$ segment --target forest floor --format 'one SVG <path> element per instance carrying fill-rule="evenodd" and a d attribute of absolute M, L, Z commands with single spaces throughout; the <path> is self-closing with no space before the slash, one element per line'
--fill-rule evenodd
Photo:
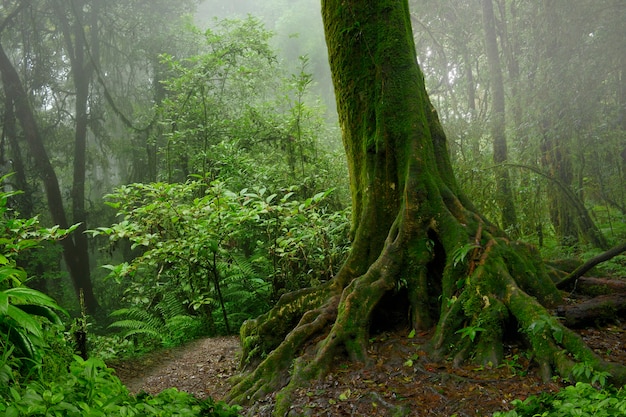
<path fill-rule="evenodd" d="M 291 416 L 390 416 L 394 415 L 419 416 L 490 416 L 493 412 L 512 409 L 511 401 L 542 392 L 556 392 L 564 386 L 564 382 L 558 379 L 547 382 L 541 380 L 535 367 L 517 345 L 505 345 L 506 358 L 503 365 L 491 368 L 476 366 L 454 367 L 451 362 L 434 362 L 418 347 L 431 336 L 425 333 L 409 339 L 407 330 L 380 333 L 371 339 L 369 354 L 373 360 L 370 366 L 355 365 L 338 359 L 330 375 L 306 389 L 299 390 L 293 402 Z M 228 379 L 237 372 L 239 345 L 238 336 L 201 339 L 175 349 L 157 351 L 144 357 L 111 365 L 133 394 L 143 391 L 154 394 L 173 386 L 202 398 L 211 397 L 216 400 L 223 399 L 230 387 Z M 576 330 L 601 357 L 626 364 L 626 322 L 603 327 Z M 271 395 L 241 412 L 249 416 L 269 416 L 275 399 Z"/>

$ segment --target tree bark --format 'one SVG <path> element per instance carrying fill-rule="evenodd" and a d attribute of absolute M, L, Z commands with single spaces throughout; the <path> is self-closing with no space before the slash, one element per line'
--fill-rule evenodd
<path fill-rule="evenodd" d="M 600 294 L 626 293 L 626 279 L 601 278 L 593 277 L 580 277 L 577 282 L 576 287 L 576 291 L 583 294 L 592 296 Z"/>
<path fill-rule="evenodd" d="M 322 0 L 322 12 L 344 146 L 347 155 L 352 196 L 352 252 L 334 279 L 319 287 L 284 295 L 271 311 L 241 326 L 242 365 L 251 369 L 237 380 L 228 398 L 237 403 L 250 402 L 278 389 L 274 415 L 287 415 L 292 392 L 327 373 L 337 354 L 344 353 L 352 360 L 368 362 L 367 350 L 371 323 L 385 294 L 405 295 L 408 309 L 403 312 L 413 330 L 436 328 L 427 347 L 435 357 L 453 357 L 458 364 L 467 360 L 496 365 L 502 358 L 504 329 L 518 329 L 518 336 L 524 338 L 547 379 L 553 371 L 569 376 L 575 357 L 599 369 L 610 369 L 616 379 L 626 379 L 625 367 L 605 365 L 576 335 L 551 318 L 544 305 L 554 306 L 562 299 L 533 247 L 509 241 L 508 236 L 480 215 L 459 189 L 450 164 L 445 135 L 425 90 L 424 78 L 418 65 L 406 0 Z M 477 329 L 474 338 L 463 337 L 465 327 Z M 549 322 L 550 326 L 538 326 L 537 322 Z"/>
<path fill-rule="evenodd" d="M 626 317 L 626 292 L 621 294 L 605 295 L 596 297 L 578 304 L 559 307 L 557 311 L 558 315 L 563 318 L 564 324 L 570 327 L 574 327 L 614 322 L 620 319 Z"/>
<path fill-rule="evenodd" d="M 23 191 L 23 194 L 14 196 L 17 210 L 24 218 L 29 218 L 33 216 L 33 207 L 29 184 L 26 178 L 26 171 L 19 143 L 17 129 L 17 121 L 12 98 L 8 95 L 5 95 L 4 104 L 2 156 L 0 159 L 0 163 L 4 164 L 8 164 L 15 174 L 15 178 L 10 179 L 10 183 L 18 190 Z M 4 154 L 5 145 L 4 141 L 8 142 L 8 148 L 10 151 L 10 162 L 8 156 Z"/>

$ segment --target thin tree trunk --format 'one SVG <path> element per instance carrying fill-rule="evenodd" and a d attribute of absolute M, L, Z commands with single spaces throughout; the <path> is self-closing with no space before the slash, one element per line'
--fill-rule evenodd
<path fill-rule="evenodd" d="M 506 167 L 497 165 L 506 163 L 508 158 L 505 119 L 505 96 L 503 78 L 498 47 L 493 6 L 492 0 L 482 0 L 483 22 L 485 33 L 485 42 L 487 57 L 489 64 L 489 73 L 492 96 L 492 113 L 491 128 L 493 144 L 493 159 L 496 166 L 496 200 L 499 205 L 501 213 L 501 226 L 514 234 L 518 227 L 509 171 Z"/>
<path fill-rule="evenodd" d="M 12 171 L 14 172 L 16 178 L 10 180 L 10 183 L 14 183 L 15 188 L 23 193 L 14 197 L 17 203 L 17 208 L 21 215 L 26 218 L 32 217 L 33 213 L 33 209 L 31 195 L 26 177 L 26 171 L 18 140 L 15 111 L 13 101 L 9 95 L 5 95 L 4 107 L 3 145 L 4 141 L 8 142 L 10 152 L 10 162 L 7 160 L 9 155 L 3 155 L 2 163 L 10 163 Z M 3 154 L 5 148 L 3 147 Z"/>
<path fill-rule="evenodd" d="M 28 101 L 28 96 L 12 63 L 6 54 L 0 42 L 0 70 L 5 94 L 11 98 L 15 107 L 15 115 L 22 128 L 23 134 L 35 163 L 36 168 L 43 182 L 52 221 L 62 228 L 69 227 L 56 174 L 51 164 L 38 129 L 38 125 L 33 112 Z M 78 297 L 82 291 L 86 300 L 95 301 L 92 284 L 89 275 L 84 275 L 84 264 L 81 260 L 81 252 L 71 236 L 60 241 L 62 246 L 67 267 Z M 90 313 L 94 313 L 97 308 L 97 303 L 87 305 Z"/>
<path fill-rule="evenodd" d="M 75 262 L 82 281 L 91 283 L 88 241 L 87 236 L 84 232 L 87 228 L 87 213 L 85 205 L 86 161 L 89 115 L 88 110 L 89 92 L 94 70 L 92 61 L 94 53 L 98 53 L 96 48 L 89 57 L 87 41 L 83 24 L 89 25 L 93 45 L 97 48 L 97 24 L 98 2 L 94 1 L 90 6 L 89 16 L 84 14 L 85 6 L 84 1 L 70 0 L 68 11 L 61 5 L 56 3 L 57 16 L 60 22 L 72 71 L 72 78 L 75 90 L 75 119 L 73 173 L 71 200 L 73 223 L 80 223 L 73 237 L 75 248 Z M 83 288 L 83 295 L 86 308 L 91 314 L 97 309 L 98 303 L 92 291 L 86 292 Z M 69 22 L 68 15 L 74 17 L 73 24 Z"/>
<path fill-rule="evenodd" d="M 578 279 L 585 273 L 587 272 L 597 265 L 610 259 L 626 251 L 626 242 L 616 246 L 607 251 L 592 258 L 579 267 L 566 277 L 557 283 L 558 288 L 562 289 Z"/>

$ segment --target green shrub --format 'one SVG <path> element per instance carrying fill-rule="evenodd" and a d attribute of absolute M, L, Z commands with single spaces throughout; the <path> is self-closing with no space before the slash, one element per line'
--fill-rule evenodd
<path fill-rule="evenodd" d="M 325 202 L 331 191 L 321 192 L 303 201 L 294 200 L 295 192 L 285 190 L 283 195 L 269 193 L 267 189 L 230 191 L 223 182 L 197 178 L 182 184 L 155 183 L 125 185 L 109 196 L 110 204 L 118 210 L 121 222 L 91 231 L 92 235 L 108 237 L 113 246 L 127 240 L 138 254 L 130 262 L 104 266 L 111 271 L 110 278 L 124 287 L 123 307 L 114 314 L 116 321 L 113 325 L 141 344 L 156 341 L 165 345 L 180 343 L 203 334 L 234 333 L 245 319 L 264 313 L 283 292 L 314 285 L 331 278 L 347 253 L 347 212 L 327 212 Z"/>
<path fill-rule="evenodd" d="M 179 391 L 174 388 L 168 389 L 155 396 L 144 394 L 136 396 L 130 395 L 127 389 L 106 365 L 99 359 L 90 359 L 85 361 L 77 356 L 69 367 L 69 372 L 57 378 L 33 381 L 24 386 L 9 387 L 10 395 L 6 398 L 0 398 L 0 414 L 9 417 L 43 416 L 48 417 L 65 417 L 136 416 L 157 416 L 161 417 L 176 416 L 184 417 L 188 416 L 233 417 L 238 416 L 238 407 L 231 407 L 221 402 L 217 403 L 212 400 L 199 400 L 189 394 Z"/>
<path fill-rule="evenodd" d="M 3 353 L 0 357 L 0 383 L 20 379 L 21 373 L 35 373 L 42 364 L 43 357 L 48 347 L 46 336 L 57 332 L 62 324 L 58 312 L 67 314 L 51 297 L 25 285 L 28 277 L 24 269 L 17 266 L 16 258 L 30 249 L 39 247 L 42 242 L 62 239 L 75 228 L 64 230 L 57 227 L 49 228 L 40 228 L 38 218 L 22 219 L 14 215 L 8 205 L 9 198 L 20 193 L 0 191 L 0 229 L 3 233 L 0 237 L 0 349 Z M 6 384 L 0 384 L 0 394 L 5 391 Z M 5 176 L 0 181 L 4 182 Z"/>
<path fill-rule="evenodd" d="M 492 417 L 568 417 L 572 416 L 607 417 L 622 416 L 626 415 L 626 391 L 622 389 L 598 389 L 588 383 L 579 382 L 574 386 L 569 386 L 555 394 L 544 393 L 537 396 L 532 396 L 523 401 L 519 400 L 514 400 L 515 409 L 507 412 L 495 412 Z"/>

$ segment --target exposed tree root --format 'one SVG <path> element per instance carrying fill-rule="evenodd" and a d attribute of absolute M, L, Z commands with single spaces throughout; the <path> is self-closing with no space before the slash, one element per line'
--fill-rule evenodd
<path fill-rule="evenodd" d="M 600 361 L 584 343 L 548 313 L 547 308 L 557 305 L 562 298 L 533 247 L 509 241 L 506 234 L 480 216 L 458 187 L 451 168 L 445 135 L 425 90 L 411 34 L 407 1 L 379 1 L 375 2 L 324 0 L 322 6 L 327 42 L 351 181 L 353 242 L 351 254 L 337 276 L 320 288 L 302 291 L 284 297 L 268 314 L 242 325 L 243 363 L 257 368 L 239 379 L 230 394 L 230 401 L 246 403 L 278 390 L 274 415 L 283 416 L 289 412 L 291 393 L 328 373 L 338 354 L 344 354 L 353 360 L 367 362 L 370 325 L 377 306 L 386 294 L 402 288 L 408 299 L 407 323 L 416 330 L 436 328 L 427 349 L 442 356 L 454 357 L 455 363 L 469 361 L 497 365 L 502 359 L 502 345 L 509 332 L 524 339 L 546 379 L 555 371 L 568 377 L 576 363 L 583 362 L 600 370 L 611 370 L 617 382 L 626 380 L 623 366 L 612 367 Z"/>
<path fill-rule="evenodd" d="M 609 371 L 619 385 L 626 380 L 626 367 L 605 363 L 587 347 L 580 338 L 551 316 L 545 306 L 555 306 L 560 300 L 560 294 L 543 269 L 533 248 L 493 235 L 480 220 L 466 225 L 452 219 L 474 245 L 471 255 L 464 263 L 455 265 L 450 255 L 446 256 L 443 271 L 433 261 L 432 244 L 428 255 L 406 257 L 412 249 L 421 248 L 425 238 L 439 240 L 443 248 L 457 248 L 463 245 L 451 243 L 448 236 L 434 233 L 433 227 L 428 233 L 416 233 L 416 224 L 407 219 L 420 217 L 403 209 L 390 231 L 380 256 L 365 273 L 350 280 L 344 277 L 315 290 L 303 291 L 285 297 L 270 313 L 244 325 L 241 330 L 245 358 L 254 362 L 254 357 L 260 355 L 263 341 L 274 338 L 271 342 L 265 344 L 268 354 L 254 370 L 237 381 L 229 397 L 232 402 L 245 403 L 258 399 L 271 392 L 278 391 L 274 414 L 282 416 L 289 412 L 291 393 L 326 375 L 337 355 L 344 354 L 354 361 L 368 362 L 367 349 L 372 313 L 384 295 L 402 285 L 413 285 L 416 290 L 408 292 L 410 306 L 424 306 L 424 297 L 434 297 L 425 288 L 441 282 L 439 317 L 433 338 L 426 348 L 439 357 L 454 357 L 454 363 L 459 365 L 467 361 L 496 366 L 502 361 L 505 330 L 514 328 L 516 334 L 525 340 L 544 378 L 549 379 L 555 372 L 564 377 L 573 377 L 572 370 L 577 363 L 583 363 L 599 371 Z M 417 280 L 401 284 L 401 278 L 407 279 L 406 271 L 410 271 Z M 411 325 L 426 323 L 432 319 L 422 316 Z M 286 335 L 281 335 L 295 320 L 299 320 Z M 337 282 L 347 282 L 346 288 L 337 288 Z"/>
<path fill-rule="evenodd" d="M 305 312 L 297 325 L 291 330 L 282 343 L 267 356 L 253 372 L 235 381 L 235 385 L 229 396 L 230 401 L 241 403 L 260 398 L 270 392 L 283 388 L 277 397 L 275 415 L 284 415 L 289 406 L 289 394 L 312 380 L 322 377 L 327 372 L 336 354 L 342 349 L 352 360 L 363 361 L 367 359 L 366 349 L 369 332 L 369 322 L 372 311 L 385 293 L 396 286 L 395 278 L 400 267 L 402 234 L 394 227 L 378 260 L 370 267 L 366 273 L 350 281 L 349 285 L 336 295 L 331 296 L 326 303 L 310 311 Z M 265 317 L 246 323 L 242 328 L 242 338 L 244 344 L 257 342 L 262 338 L 261 327 L 265 325 L 267 320 L 274 321 L 284 316 L 286 311 L 293 313 L 294 309 L 288 307 L 290 303 L 301 306 L 309 304 L 306 299 L 311 297 L 311 292 L 303 292 L 294 297 L 284 300 Z M 313 348 L 314 352 L 310 355 L 302 351 L 315 335 L 323 333 L 325 337 Z M 298 358 L 293 364 L 291 375 L 287 375 L 294 358 Z M 331 286 L 324 293 L 336 293 Z M 247 355 L 254 352 L 248 348 Z"/>
<path fill-rule="evenodd" d="M 586 346 L 580 337 L 559 322 L 537 299 L 542 299 L 544 305 L 554 305 L 556 293 L 551 295 L 552 291 L 539 291 L 535 284 L 523 291 L 519 282 L 530 284 L 519 277 L 516 270 L 509 265 L 515 265 L 505 253 L 512 249 L 508 243 L 502 242 L 498 251 L 491 249 L 492 255 L 482 257 L 481 264 L 467 280 L 465 289 L 446 312 L 440 321 L 430 346 L 440 357 L 455 352 L 454 362 L 458 364 L 468 360 L 487 365 L 498 365 L 502 359 L 503 329 L 516 325 L 518 335 L 526 341 L 543 378 L 548 380 L 555 372 L 564 377 L 576 379 L 572 372 L 576 363 L 583 363 L 597 371 L 607 371 L 611 374 L 615 383 L 621 385 L 626 381 L 626 367 L 604 362 L 591 350 Z M 458 341 L 458 332 L 463 336 Z"/>
<path fill-rule="evenodd" d="M 323 298 L 315 291 L 300 291 L 282 299 L 273 310 L 255 320 L 244 323 L 241 329 L 241 336 L 243 348 L 242 357 L 242 366 L 247 365 L 246 361 L 258 362 L 259 358 L 267 353 L 266 357 L 255 367 L 253 372 L 241 377 L 232 379 L 234 386 L 229 395 L 230 399 L 237 403 L 246 403 L 257 399 L 284 386 L 289 380 L 288 371 L 294 358 L 298 356 L 301 350 L 316 334 L 322 332 L 335 318 L 337 313 L 338 297 L 334 296 Z M 280 336 L 280 332 L 284 327 L 284 322 L 291 323 L 294 317 L 300 317 L 299 321 L 284 338 Z M 269 350 L 261 350 L 265 340 L 278 333 L 279 344 L 272 346 L 275 342 L 271 340 Z M 327 285 L 318 291 L 324 296 L 328 294 Z M 319 303 L 320 298 L 325 304 Z"/>

